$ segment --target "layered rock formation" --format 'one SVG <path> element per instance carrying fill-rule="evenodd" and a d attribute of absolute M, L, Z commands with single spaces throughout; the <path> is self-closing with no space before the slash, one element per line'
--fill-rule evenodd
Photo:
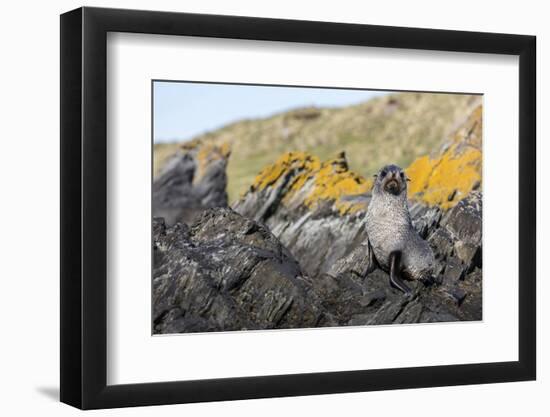
<path fill-rule="evenodd" d="M 438 153 L 432 157 L 426 156 L 417 159 L 407 168 L 407 174 L 414 179 L 409 189 L 409 196 L 414 199 L 430 205 L 436 205 L 445 209 L 452 207 L 472 191 L 481 187 L 482 173 L 482 107 L 478 105 L 454 134 L 450 142 Z"/>
<path fill-rule="evenodd" d="M 206 210 L 192 227 L 180 223 L 168 229 L 161 218 L 154 221 L 154 263 L 153 278 L 154 332 L 159 333 L 176 333 L 183 332 L 306 327 L 315 327 L 319 325 L 323 316 L 318 299 L 311 291 L 312 286 L 307 277 L 303 276 L 300 266 L 292 256 L 265 227 L 234 212 L 228 208 Z"/>
<path fill-rule="evenodd" d="M 367 192 L 372 187 L 372 181 L 368 181 L 349 170 L 344 155 L 340 154 L 336 159 L 323 162 L 311 155 L 303 153 L 290 153 L 282 156 L 274 165 L 265 168 L 258 176 L 255 182 L 241 200 L 234 204 L 234 209 L 243 215 L 265 223 L 268 227 L 297 258 L 307 273 L 314 276 L 328 271 L 333 264 L 348 252 L 368 238 L 362 222 L 366 205 L 344 201 L 343 197 Z"/>
<path fill-rule="evenodd" d="M 228 147 L 209 146 L 196 148 L 183 147 L 170 157 L 161 171 L 154 180 L 152 188 L 153 216 L 163 218 L 166 224 L 173 225 L 177 222 L 190 223 L 207 208 L 227 206 L 228 202 L 226 190 L 227 182 L 226 167 L 230 152 Z"/>
<path fill-rule="evenodd" d="M 259 119 L 245 119 L 206 133 L 195 138 L 190 142 L 198 146 L 230 144 L 233 153 L 227 166 L 228 178 L 227 189 L 230 203 L 234 203 L 248 188 L 260 170 L 273 162 L 282 154 L 289 151 L 301 151 L 313 154 L 324 160 L 330 159 L 343 149 L 347 151 L 348 162 L 353 170 L 368 178 L 389 161 L 403 167 L 407 166 L 418 156 L 426 155 L 439 149 L 456 127 L 457 121 L 469 113 L 472 107 L 481 102 L 481 97 L 475 95 L 403 92 L 381 96 L 355 105 L 338 108 L 330 107 L 321 108 L 311 107 L 294 109 Z M 176 143 L 156 143 L 154 149 L 154 174 L 158 174 L 167 159 L 182 144 Z"/>
<path fill-rule="evenodd" d="M 387 273 L 377 269 L 366 240 L 351 242 L 345 249 L 346 253 L 325 271 L 310 275 L 304 271 L 297 260 L 264 225 L 226 208 L 209 209 L 190 227 L 182 223 L 168 229 L 160 219 L 154 221 L 154 265 L 153 278 L 154 332 L 171 333 L 287 328 L 474 320 L 481 320 L 481 235 L 475 225 L 481 221 L 481 195 L 475 192 L 444 215 L 439 211 L 413 205 L 415 223 L 424 229 L 440 263 L 435 283 L 429 287 L 417 282 L 408 283 L 414 288 L 414 296 L 409 298 L 390 287 Z M 318 239 L 317 250 L 331 244 L 325 239 Z M 306 223 L 303 229 L 313 226 Z"/>
<path fill-rule="evenodd" d="M 482 268 L 481 113 L 479 108 L 459 127 L 449 143 L 440 153 L 415 161 L 406 171 L 412 179 L 409 190 L 411 219 L 418 232 L 433 248 L 438 264 L 432 285 L 410 282 L 414 294 L 409 298 L 390 287 L 388 273 L 378 269 L 369 247 L 364 221 L 373 182 L 351 171 L 343 153 L 325 162 L 306 152 L 285 153 L 275 163 L 264 168 L 245 194 L 231 208 L 221 207 L 204 210 L 205 205 L 186 203 L 179 218 L 183 223 L 168 227 L 171 222 L 156 220 L 154 227 L 154 330 L 159 333 L 235 330 L 477 320 L 482 319 Z M 220 158 L 204 163 L 198 180 L 182 181 L 190 175 L 186 164 L 195 163 L 195 173 L 201 159 L 188 151 L 170 171 L 179 181 L 159 183 L 159 195 L 168 195 L 161 184 L 178 184 L 180 195 L 184 193 L 183 183 L 190 185 L 190 196 L 208 194 L 202 178 L 225 178 L 205 174 Z M 211 192 L 216 196 L 221 187 L 213 187 Z"/>

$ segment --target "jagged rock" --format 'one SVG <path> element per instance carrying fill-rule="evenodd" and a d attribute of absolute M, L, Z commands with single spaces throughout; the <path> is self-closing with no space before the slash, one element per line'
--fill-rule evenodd
<path fill-rule="evenodd" d="M 408 176 L 412 179 L 409 189 L 409 197 L 432 206 L 436 205 L 444 209 L 452 208 L 472 191 L 480 188 L 482 177 L 482 106 L 478 105 L 458 128 L 451 139 L 438 154 L 433 157 L 426 155 L 415 160 L 406 170 Z"/>
<path fill-rule="evenodd" d="M 156 333 L 223 331 L 231 330 L 409 323 L 424 321 L 474 320 L 481 318 L 481 274 L 478 268 L 453 286 L 427 287 L 418 282 L 409 283 L 416 295 L 411 299 L 389 286 L 388 274 L 378 269 L 371 273 L 374 265 L 367 246 L 363 242 L 337 263 L 330 272 L 314 276 L 306 276 L 290 253 L 262 224 L 243 217 L 228 208 L 206 210 L 192 227 L 180 224 L 168 229 L 162 220 L 156 220 L 153 225 L 155 261 L 153 279 L 154 309 L 154 328 Z"/>
<path fill-rule="evenodd" d="M 433 249 L 437 262 L 433 282 L 408 282 L 414 294 L 409 297 L 390 287 L 388 273 L 378 268 L 371 251 L 364 225 L 372 181 L 350 171 L 344 153 L 324 162 L 309 154 L 300 152 L 284 154 L 276 163 L 265 168 L 247 192 L 231 208 L 204 208 L 228 203 L 217 198 L 225 189 L 225 158 L 212 157 L 189 149 L 168 165 L 155 181 L 155 214 L 162 214 L 168 221 L 157 220 L 153 225 L 154 241 L 154 328 L 156 333 L 358 325 L 475 320 L 482 319 L 482 194 L 480 190 L 480 125 L 477 120 L 481 113 L 476 111 L 436 160 L 427 159 L 428 170 L 423 171 L 419 161 L 407 172 L 412 178 L 409 210 L 414 227 Z M 464 170 L 465 174 L 454 188 L 443 184 L 439 169 L 456 180 Z M 170 226 L 177 220 L 187 222 Z"/>
<path fill-rule="evenodd" d="M 306 154 L 288 154 L 262 172 L 255 183 L 234 208 L 242 214 L 263 221 L 290 251 L 311 279 L 313 290 L 317 293 L 328 316 L 339 325 L 355 325 L 472 320 L 481 320 L 481 287 L 469 281 L 468 274 L 476 268 L 481 268 L 481 236 L 482 196 L 480 191 L 473 191 L 465 198 L 457 202 L 447 211 L 438 206 L 430 206 L 416 199 L 410 202 L 410 214 L 414 226 L 422 237 L 428 240 L 434 251 L 437 261 L 432 287 L 416 282 L 409 283 L 416 295 L 410 300 L 389 286 L 389 274 L 378 269 L 372 256 L 363 222 L 369 200 L 368 181 L 355 181 L 356 175 L 348 170 L 344 154 L 324 163 Z M 369 301 L 369 294 L 379 294 L 374 303 Z M 330 175 L 331 182 L 321 179 L 326 175 Z"/>
<path fill-rule="evenodd" d="M 232 149 L 231 161 L 228 165 L 228 191 L 230 203 L 236 201 L 248 188 L 258 173 L 258 167 L 264 167 L 285 152 L 300 150 L 316 154 L 320 151 L 327 155 L 335 154 L 342 149 L 348 149 L 350 165 L 367 177 L 376 172 L 381 166 L 399 159 L 407 159 L 412 155 L 424 155 L 441 146 L 447 135 L 457 125 L 457 120 L 467 114 L 474 105 L 482 101 L 482 97 L 458 94 L 420 93 L 395 93 L 355 105 L 338 108 L 316 108 L 294 109 L 265 118 L 241 120 L 203 134 L 190 141 L 205 144 L 230 144 Z M 167 157 L 182 144 L 176 143 L 155 143 L 154 148 L 154 173 L 159 172 Z"/>
<path fill-rule="evenodd" d="M 388 300 L 378 309 L 374 315 L 372 315 L 365 324 L 371 325 L 378 324 L 392 324 L 398 317 L 403 310 L 405 305 L 407 304 L 407 300 L 404 298 L 397 302 L 393 300 Z"/>
<path fill-rule="evenodd" d="M 324 162 L 313 156 L 303 153 L 290 153 L 282 156 L 276 163 L 262 171 L 248 192 L 232 206 L 238 212 L 245 216 L 264 222 L 298 260 L 309 276 L 317 276 L 330 270 L 335 263 L 365 241 L 367 237 L 363 223 L 364 215 L 364 200 L 368 199 L 365 194 L 372 185 L 372 181 L 365 179 L 349 170 L 344 154 L 340 154 L 337 158 Z M 359 194 L 362 198 L 355 202 L 347 201 L 342 197 Z"/>
<path fill-rule="evenodd" d="M 182 223 L 167 229 L 162 219 L 156 219 L 153 226 L 154 239 L 153 300 L 154 332 L 161 333 L 304 327 L 316 327 L 322 319 L 322 311 L 308 278 L 303 275 L 299 265 L 291 255 L 267 229 L 254 221 L 243 217 L 228 208 L 218 208 L 204 211 L 201 216 L 190 228 Z"/>
<path fill-rule="evenodd" d="M 405 324 L 416 323 L 419 321 L 421 314 L 423 310 L 423 305 L 418 301 L 414 301 L 408 303 L 403 309 L 401 313 L 394 319 L 393 324 Z"/>
<path fill-rule="evenodd" d="M 430 231 L 432 231 L 438 226 L 444 212 L 438 207 L 430 207 L 418 202 L 412 204 L 409 210 L 413 221 L 413 225 L 419 234 L 424 239 L 426 239 Z"/>
<path fill-rule="evenodd" d="M 457 259 L 453 257 L 447 259 L 442 279 L 442 283 L 449 286 L 454 284 L 464 277 L 465 269 L 463 264 Z"/>
<path fill-rule="evenodd" d="M 166 224 L 171 226 L 178 222 L 190 223 L 199 216 L 201 212 L 208 208 L 215 207 L 224 207 L 228 205 L 226 189 L 227 183 L 226 168 L 229 152 L 223 149 L 211 147 L 207 151 L 192 149 L 181 149 L 170 158 L 153 182 L 153 217 L 164 217 Z M 208 156 L 203 155 L 206 151 Z"/>
<path fill-rule="evenodd" d="M 367 239 L 351 250 L 349 254 L 341 258 L 337 261 L 329 268 L 328 273 L 333 276 L 337 276 L 345 272 L 351 273 L 352 275 L 361 279 L 374 270 L 376 266 L 375 264 L 373 251 L 372 251 Z"/>
<path fill-rule="evenodd" d="M 466 265 L 471 269 L 476 266 L 481 267 L 482 256 L 482 196 L 480 191 L 473 191 L 468 197 L 460 201 L 445 217 L 442 221 L 442 226 L 446 228 L 455 239 L 454 247 L 454 251 L 457 257 Z"/>

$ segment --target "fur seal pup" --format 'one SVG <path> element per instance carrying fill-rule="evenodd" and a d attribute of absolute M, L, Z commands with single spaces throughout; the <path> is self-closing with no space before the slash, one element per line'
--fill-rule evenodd
<path fill-rule="evenodd" d="M 413 227 L 409 212 L 407 198 L 407 183 L 408 179 L 402 169 L 395 165 L 386 165 L 375 176 L 375 181 L 372 192 L 372 198 L 368 206 L 366 218 L 366 228 L 375 259 L 382 269 L 389 272 L 391 285 L 409 295 L 411 294 L 410 288 L 402 281 L 401 276 L 414 280 L 430 280 L 433 273 L 435 260 L 432 250 L 427 242 L 421 238 Z"/>

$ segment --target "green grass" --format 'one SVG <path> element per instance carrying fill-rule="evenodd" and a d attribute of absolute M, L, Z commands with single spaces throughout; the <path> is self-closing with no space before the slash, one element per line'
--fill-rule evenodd
<path fill-rule="evenodd" d="M 201 141 L 218 143 L 231 142 L 232 152 L 228 166 L 228 192 L 230 201 L 234 201 L 247 189 L 264 166 L 274 162 L 282 153 L 290 151 L 307 151 L 325 160 L 333 157 L 345 150 L 351 169 L 366 176 L 373 175 L 383 164 L 394 163 L 405 167 L 419 156 L 432 153 L 440 148 L 458 122 L 467 115 L 468 111 L 479 98 L 475 96 L 449 94 L 399 93 L 377 98 L 361 104 L 342 108 L 321 109 L 318 117 L 311 119 L 299 118 L 297 111 L 286 112 L 264 119 L 240 121 L 195 139 Z M 166 157 L 175 150 L 178 144 L 155 145 L 155 173 L 159 170 Z"/>

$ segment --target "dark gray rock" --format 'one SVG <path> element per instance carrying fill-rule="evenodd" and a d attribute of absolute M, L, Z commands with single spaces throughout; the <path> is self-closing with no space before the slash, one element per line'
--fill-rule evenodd
<path fill-rule="evenodd" d="M 336 261 L 328 270 L 328 274 L 336 276 L 345 272 L 348 272 L 359 279 L 362 280 L 365 276 L 376 268 L 373 251 L 371 249 L 367 239 L 350 251 L 350 253 Z"/>
<path fill-rule="evenodd" d="M 327 207 L 312 211 L 296 205 L 292 210 L 280 202 L 284 196 L 286 185 L 279 183 L 272 188 L 263 189 L 257 193 L 248 193 L 244 200 L 236 204 L 236 208 L 246 216 L 253 216 L 256 209 L 260 208 L 261 218 L 294 256 L 311 279 L 313 288 L 321 300 L 325 311 L 338 325 L 355 325 L 473 320 L 481 320 L 481 286 L 467 280 L 468 273 L 481 266 L 481 193 L 477 191 L 473 192 L 446 213 L 438 207 L 429 207 L 417 202 L 410 204 L 410 212 L 413 225 L 421 236 L 427 239 L 436 256 L 435 274 L 431 283 L 408 282 L 417 295 L 410 299 L 390 287 L 388 274 L 378 269 L 371 253 L 364 225 L 364 212 L 342 216 Z M 375 299 L 368 299 L 371 294 L 379 294 Z"/>
<path fill-rule="evenodd" d="M 205 211 L 191 227 L 179 224 L 168 229 L 162 220 L 155 220 L 154 224 L 153 315 L 155 333 L 194 332 L 303 327 L 316 327 L 321 320 L 322 311 L 308 278 L 303 276 L 299 265 L 291 255 L 265 227 L 234 212 L 228 208 L 219 208 Z"/>
<path fill-rule="evenodd" d="M 298 216 L 282 207 L 276 214 L 268 218 L 266 224 L 299 261 L 305 271 L 311 276 L 315 276 L 330 272 L 338 261 L 352 252 L 359 246 L 366 244 L 368 240 L 363 221 L 363 212 L 356 216 L 350 216 L 342 217 L 328 210 L 324 211 L 308 212 Z M 362 255 L 359 249 L 354 257 L 354 261 L 359 261 L 355 268 L 360 269 L 368 265 L 369 252 L 365 251 L 364 255 L 367 259 L 363 261 L 359 260 Z"/>
<path fill-rule="evenodd" d="M 414 300 L 416 301 L 409 302 L 398 316 L 394 319 L 393 324 L 406 324 L 415 323 L 419 322 L 423 309 L 423 305 L 418 300 Z"/>
<path fill-rule="evenodd" d="M 153 183 L 152 191 L 153 217 L 163 217 L 167 225 L 171 226 L 178 222 L 190 223 L 200 215 L 205 209 L 215 207 L 226 207 L 228 203 L 226 189 L 227 182 L 226 169 L 227 160 L 223 158 L 212 160 L 205 166 L 203 176 L 197 177 L 197 167 L 196 152 L 189 152 L 179 151 L 171 157 Z"/>
<path fill-rule="evenodd" d="M 227 208 L 225 165 L 224 159 L 213 160 L 196 178 L 197 162 L 189 152 L 170 162 L 154 183 L 154 214 L 166 218 L 155 220 L 153 225 L 154 243 L 153 293 L 154 299 L 154 332 L 159 333 L 195 332 L 308 327 L 478 320 L 482 319 L 482 237 L 481 232 L 482 192 L 474 191 L 447 212 L 418 203 L 410 203 L 410 213 L 414 227 L 429 243 L 438 259 L 433 282 L 407 282 L 414 294 L 410 298 L 390 286 L 388 273 L 379 269 L 371 251 L 364 225 L 364 210 L 343 214 L 329 204 L 318 204 L 314 210 L 301 203 L 299 191 L 294 190 L 292 203 L 282 203 L 297 172 L 290 170 L 271 186 L 251 191 L 231 209 Z"/>
<path fill-rule="evenodd" d="M 420 203 L 413 203 L 409 210 L 411 217 L 413 221 L 413 225 L 419 234 L 424 239 L 426 239 L 430 231 L 434 230 L 438 226 L 443 214 L 442 210 L 438 207 L 428 207 Z"/>
<path fill-rule="evenodd" d="M 396 320 L 403 310 L 407 303 L 406 299 L 403 297 L 399 302 L 395 302 L 395 300 L 389 300 L 384 303 L 368 320 L 366 324 L 370 325 L 381 324 L 392 324 Z"/>
<path fill-rule="evenodd" d="M 466 298 L 467 294 L 465 290 L 459 287 L 455 287 L 448 291 L 448 293 L 454 301 L 460 306 L 464 300 Z"/>
<path fill-rule="evenodd" d="M 454 241 L 453 237 L 449 231 L 445 227 L 440 227 L 433 231 L 428 238 L 430 244 L 434 250 L 434 254 L 436 258 L 441 261 L 445 261 L 448 257 L 452 255 L 454 250 Z"/>
<path fill-rule="evenodd" d="M 445 265 L 445 269 L 443 274 L 442 281 L 441 281 L 443 285 L 451 286 L 455 284 L 464 277 L 465 272 L 465 268 L 461 261 L 453 257 L 449 257 Z"/>

